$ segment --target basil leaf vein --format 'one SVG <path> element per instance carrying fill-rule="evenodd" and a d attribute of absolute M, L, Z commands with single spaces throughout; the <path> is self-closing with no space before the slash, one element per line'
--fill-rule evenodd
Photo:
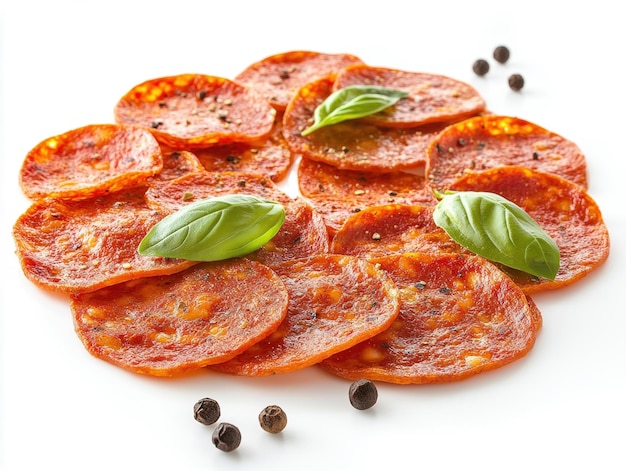
<path fill-rule="evenodd" d="M 322 102 L 314 111 L 314 124 L 300 133 L 303 137 L 323 127 L 341 122 L 371 115 L 381 111 L 395 104 L 401 99 L 408 96 L 408 92 L 382 87 L 377 87 L 361 85 L 352 85 L 335 91 Z"/>
<path fill-rule="evenodd" d="M 494 193 L 464 191 L 440 193 L 436 194 L 439 199 L 433 214 L 434 222 L 445 231 L 455 241 L 469 250 L 492 261 L 536 276 L 554 280 L 560 266 L 560 252 L 556 243 L 537 222 L 532 219 L 524 210 L 512 202 Z"/>
<path fill-rule="evenodd" d="M 283 225 L 285 218 L 285 209 L 281 204 L 249 195 L 236 194 L 209 198 L 192 203 L 167 216 L 153 226 L 139 244 L 138 250 L 141 255 L 184 259 L 195 261 L 216 261 L 246 255 L 260 248 L 274 237 Z"/>

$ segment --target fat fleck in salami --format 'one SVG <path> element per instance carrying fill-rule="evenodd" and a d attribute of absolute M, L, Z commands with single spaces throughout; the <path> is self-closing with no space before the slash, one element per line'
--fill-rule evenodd
<path fill-rule="evenodd" d="M 299 89 L 287 108 L 283 117 L 283 133 L 288 144 L 294 153 L 309 159 L 329 164 L 339 169 L 375 172 L 387 172 L 419 168 L 425 164 L 428 146 L 433 138 L 445 127 L 445 123 L 436 123 L 423 126 L 403 129 L 386 128 L 373 125 L 361 120 L 350 120 L 324 127 L 306 136 L 301 136 L 301 132 L 312 124 L 315 110 L 333 91 L 333 79 L 324 78 L 308 84 Z"/>
<path fill-rule="evenodd" d="M 155 138 L 147 131 L 141 128 L 108 124 L 98 124 L 74 129 L 60 135 L 47 138 L 32 149 L 25 158 L 20 171 L 20 185 L 25 194 L 32 199 L 48 197 L 71 199 L 87 198 L 144 184 L 149 177 L 161 172 L 163 165 L 161 151 Z"/>
<path fill-rule="evenodd" d="M 427 152 L 426 176 L 430 186 L 439 190 L 447 189 L 458 178 L 469 172 L 481 171 L 502 166 L 518 165 L 549 173 L 554 173 L 585 187 L 587 186 L 587 170 L 585 156 L 575 143 L 537 125 L 521 119 L 505 116 L 488 115 L 473 118 L 451 125 L 441 132 L 431 143 Z"/>
<path fill-rule="evenodd" d="M 312 51 L 290 51 L 270 56 L 250 65 L 235 77 L 235 81 L 244 84 L 257 91 L 264 97 L 278 110 L 284 111 L 289 102 L 299 88 L 317 79 L 327 76 L 334 77 L 338 71 L 349 65 L 362 63 L 361 59 L 353 55 L 343 53 L 335 54 Z"/>
<path fill-rule="evenodd" d="M 555 280 L 539 279 L 525 273 L 506 269 L 509 274 L 527 294 L 566 286 L 583 277 L 601 265 L 608 258 L 610 244 L 608 231 L 598 205 L 582 187 L 556 175 L 516 166 L 507 166 L 466 175 L 451 185 L 452 190 L 485 191 L 498 194 L 515 203 L 527 212 L 554 240 L 559 248 L 561 256 L 561 264 Z"/>
<path fill-rule="evenodd" d="M 368 207 L 393 203 L 404 204 L 413 204 L 434 205 L 438 201 L 426 187 L 424 177 L 417 174 L 399 172 L 379 173 L 339 170 L 329 165 L 307 159 L 301 159 L 297 171 L 299 188 L 302 195 L 308 198 L 322 215 L 326 223 L 329 232 L 332 236 L 339 230 L 348 217 Z"/>
<path fill-rule="evenodd" d="M 16 221 L 13 231 L 18 256 L 25 276 L 32 282 L 40 287 L 54 291 L 68 293 L 88 292 L 110 285 L 139 277 L 173 273 L 191 266 L 196 262 L 141 256 L 137 251 L 137 247 L 150 228 L 162 218 L 165 214 L 145 206 L 142 191 L 116 193 L 96 198 L 81 200 L 40 199 L 33 203 Z"/>
<path fill-rule="evenodd" d="M 449 122 L 474 116 L 485 110 L 486 102 L 472 86 L 463 82 L 441 75 L 379 67 L 373 67 L 366 64 L 358 64 L 347 67 L 338 74 L 334 86 L 335 90 L 354 85 L 368 85 L 405 91 L 409 94 L 407 98 L 401 100 L 393 106 L 364 119 L 373 124 L 394 127 L 412 127 L 437 122 Z"/>
<path fill-rule="evenodd" d="M 289 296 L 288 312 L 283 322 L 275 332 L 230 361 L 216 365 L 212 369 L 226 373 L 251 376 L 262 376 L 295 371 L 317 363 L 335 353 L 358 343 L 386 329 L 396 317 L 399 309 L 398 294 L 394 284 L 386 274 L 374 265 L 354 257 L 334 255 L 321 255 L 315 257 L 287 262 L 274 269 L 285 283 Z"/>
<path fill-rule="evenodd" d="M 434 223 L 433 216 L 434 206 L 396 204 L 369 207 L 353 215 L 345 221 L 342 227 L 335 235 L 332 241 L 331 252 L 346 254 L 368 259 L 378 258 L 384 255 L 411 252 L 448 253 L 468 253 L 464 248 L 452 240 L 448 234 Z"/>
<path fill-rule="evenodd" d="M 271 131 L 276 112 L 269 103 L 242 85 L 225 78 L 196 74 L 184 74 L 153 79 L 135 86 L 120 99 L 115 108 L 115 118 L 117 123 L 141 126 L 150 130 L 160 143 L 175 148 L 200 147 L 237 142 L 251 142 L 266 137 Z"/>
<path fill-rule="evenodd" d="M 383 257 L 375 260 L 393 279 L 401 294 L 400 312 L 395 322 L 387 330 L 356 346 L 336 354 L 320 363 L 324 369 L 338 376 L 353 380 L 362 378 L 400 384 L 441 383 L 462 380 L 482 372 L 501 367 L 525 356 L 534 345 L 541 323 L 540 313 L 534 304 L 530 304 L 519 287 L 494 265 L 477 256 L 420 254 L 413 253 Z"/>
<path fill-rule="evenodd" d="M 275 330 L 284 318 L 287 310 L 288 296 L 285 286 L 277 275 L 264 265 L 243 258 L 221 262 L 200 264 L 174 275 L 145 278 L 116 285 L 90 293 L 71 296 L 71 305 L 77 334 L 92 355 L 133 372 L 156 376 L 174 376 L 232 358 Z"/>

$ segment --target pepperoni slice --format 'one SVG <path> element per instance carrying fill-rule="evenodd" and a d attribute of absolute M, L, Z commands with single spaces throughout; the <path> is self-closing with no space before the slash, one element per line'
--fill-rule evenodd
<path fill-rule="evenodd" d="M 525 356 L 533 346 L 541 324 L 541 316 L 535 304 L 530 305 L 521 289 L 507 276 L 494 265 L 479 257 L 447 254 L 411 253 L 384 257 L 374 260 L 392 277 L 400 292 L 401 304 L 399 315 L 390 328 L 374 337 L 329 358 L 319 364 L 326 370 L 341 377 L 353 380 L 362 378 L 400 384 L 441 383 L 462 380 L 482 372 L 501 367 Z"/>
<path fill-rule="evenodd" d="M 163 162 L 163 170 L 154 178 L 159 181 L 169 181 L 191 173 L 201 172 L 205 170 L 203 165 L 195 154 L 189 151 L 181 150 L 172 150 L 162 148 Z"/>
<path fill-rule="evenodd" d="M 498 194 L 520 206 L 554 239 L 560 250 L 561 258 L 561 265 L 555 280 L 541 279 L 524 273 L 503 268 L 527 294 L 553 289 L 566 286 L 582 278 L 601 265 L 608 258 L 610 244 L 608 231 L 598 205 L 582 187 L 556 175 L 516 166 L 507 166 L 466 175 L 451 185 L 451 189 L 462 191 L 484 191 Z"/>
<path fill-rule="evenodd" d="M 290 203 L 294 200 L 284 192 L 268 177 L 256 174 L 239 172 L 211 172 L 205 171 L 188 174 L 165 183 L 151 186 L 146 193 L 146 201 L 154 208 L 168 212 L 173 212 L 192 202 L 214 196 L 245 193 L 286 204 Z"/>
<path fill-rule="evenodd" d="M 23 192 L 30 198 L 35 199 L 47 197 L 70 199 L 87 198 L 141 185 L 150 177 L 160 172 L 163 166 L 162 156 L 158 143 L 149 132 L 141 128 L 108 124 L 97 124 L 74 129 L 62 134 L 48 138 L 38 144 L 27 154 L 20 170 L 19 181 Z"/>
<path fill-rule="evenodd" d="M 374 265 L 354 257 L 334 255 L 321 255 L 316 257 L 291 261 L 275 268 L 285 285 L 289 294 L 288 312 L 284 320 L 275 332 L 230 361 L 213 366 L 214 370 L 237 375 L 258 376 L 292 372 L 315 364 L 337 352 L 356 344 L 386 329 L 399 313 L 398 293 L 393 282 L 384 272 Z"/>
<path fill-rule="evenodd" d="M 508 116 L 487 115 L 473 118 L 449 126 L 432 141 L 427 152 L 426 176 L 430 186 L 439 190 L 447 189 L 458 178 L 469 172 L 480 171 L 503 166 L 516 165 L 556 174 L 587 188 L 587 170 L 585 157 L 576 144 L 556 134 L 528 121 Z"/>
<path fill-rule="evenodd" d="M 299 188 L 303 196 L 307 197 L 322 215 L 325 221 L 330 234 L 334 235 L 350 216 L 368 207 L 393 203 L 435 205 L 437 201 L 430 191 L 426 189 L 424 177 L 417 174 L 399 172 L 383 173 L 374 173 L 344 170 L 339 170 L 329 165 L 302 158 L 299 164 L 297 172 Z"/>
<path fill-rule="evenodd" d="M 153 79 L 135 86 L 117 102 L 115 109 L 115 118 L 118 123 L 142 126 L 150 130 L 160 143 L 174 148 L 203 147 L 234 142 L 251 142 L 266 137 L 271 131 L 276 112 L 270 104 L 243 85 L 221 77 L 193 74 L 185 74 Z"/>
<path fill-rule="evenodd" d="M 141 191 L 116 193 L 92 199 L 78 200 L 42 199 L 35 201 L 17 220 L 13 229 L 19 259 L 25 275 L 29 280 L 40 287 L 58 292 L 73 293 L 93 291 L 106 286 L 140 277 L 172 273 L 185 269 L 196 262 L 142 256 L 136 251 L 139 243 L 154 224 L 164 217 L 163 213 L 147 207 Z"/>
<path fill-rule="evenodd" d="M 232 358 L 274 331 L 285 317 L 287 311 L 288 293 L 280 278 L 264 265 L 245 259 L 236 259 L 222 262 L 200 264 L 174 275 L 145 278 L 116 285 L 93 292 L 71 296 L 71 305 L 76 331 L 88 351 L 93 355 L 132 372 L 156 376 L 174 376 Z"/>
<path fill-rule="evenodd" d="M 324 220 L 311 204 L 299 197 L 291 198 L 279 188 L 267 177 L 239 172 L 203 172 L 188 175 L 159 185 L 152 186 L 146 193 L 147 202 L 154 207 L 167 212 L 173 212 L 194 201 L 214 196 L 230 194 L 250 194 L 281 203 L 285 208 L 285 222 L 274 238 L 260 249 L 247 256 L 272 266 L 286 260 L 328 252 L 329 242 Z"/>
<path fill-rule="evenodd" d="M 221 146 L 213 146 L 208 148 L 193 150 L 207 171 L 236 171 L 248 173 L 254 173 L 268 177 L 275 182 L 280 182 L 286 178 L 293 162 L 293 155 L 287 143 L 282 134 L 282 115 L 276 121 L 271 134 L 266 138 L 254 143 L 237 143 Z"/>
<path fill-rule="evenodd" d="M 333 238 L 330 251 L 370 259 L 392 254 L 411 252 L 450 253 L 458 253 L 467 252 L 464 248 L 451 239 L 446 232 L 434 223 L 433 216 L 434 206 L 411 205 L 401 204 L 391 204 L 367 208 L 351 216 Z"/>
<path fill-rule="evenodd" d="M 333 79 L 324 78 L 303 86 L 289 104 L 283 117 L 283 132 L 288 144 L 294 153 L 309 159 L 329 164 L 340 169 L 376 172 L 387 172 L 419 168 L 425 164 L 428 147 L 432 139 L 445 127 L 447 123 L 436 123 L 414 128 L 397 129 L 375 126 L 362 120 L 351 120 L 324 127 L 306 136 L 301 136 L 301 132 L 312 124 L 315 110 L 333 91 Z"/>
<path fill-rule="evenodd" d="M 235 77 L 235 81 L 248 86 L 256 90 L 272 104 L 277 110 L 284 111 L 289 102 L 299 88 L 322 77 L 329 76 L 334 77 L 336 73 L 348 65 L 362 63 L 361 59 L 353 55 L 342 53 L 335 54 L 312 51 L 290 51 L 270 56 L 250 65 Z"/>
<path fill-rule="evenodd" d="M 486 102 L 474 88 L 468 84 L 442 75 L 401 70 L 391 68 L 373 67 L 366 64 L 358 64 L 347 67 L 337 75 L 334 88 L 336 90 L 353 85 L 365 85 L 376 86 L 405 91 L 408 93 L 408 97 L 401 100 L 393 106 L 373 115 L 369 116 L 364 120 L 377 125 L 395 127 L 413 127 L 429 123 L 454 121 L 477 115 L 486 109 Z"/>

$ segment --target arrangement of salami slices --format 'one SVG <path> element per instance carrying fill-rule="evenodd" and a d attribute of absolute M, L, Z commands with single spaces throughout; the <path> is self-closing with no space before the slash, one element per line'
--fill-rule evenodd
<path fill-rule="evenodd" d="M 93 124 L 42 140 L 25 157 L 19 177 L 22 190 L 33 202 L 13 225 L 16 252 L 26 277 L 39 287 L 67 295 L 77 335 L 92 355 L 135 373 L 171 377 L 198 370 L 253 376 L 285 373 L 316 365 L 339 377 L 411 384 L 457 381 L 511 363 L 531 350 L 542 324 L 542 316 L 530 294 L 571 284 L 600 266 L 609 255 L 609 235 L 598 206 L 587 192 L 587 171 L 584 153 L 572 141 L 530 122 L 489 112 L 485 100 L 468 84 L 440 75 L 370 66 L 354 55 L 292 50 L 262 59 L 231 79 L 201 74 L 155 78 L 135 86 L 114 105 L 114 123 Z M 231 194 L 250 194 L 283 204 L 286 219 L 275 238 L 248 256 L 216 262 L 202 262 L 139 255 L 137 247 L 154 224 L 196 200 Z M 560 251 L 560 269 L 553 281 L 494 264 L 462 247 L 432 221 L 438 193 L 446 190 L 494 192 L 521 207 L 556 241 Z M 316 109 L 334 92 L 353 85 L 385 87 L 406 92 L 407 98 L 375 114 L 334 124 L 303 134 L 314 121 Z M 290 196 L 280 186 L 291 172 L 297 177 L 299 196 Z"/>

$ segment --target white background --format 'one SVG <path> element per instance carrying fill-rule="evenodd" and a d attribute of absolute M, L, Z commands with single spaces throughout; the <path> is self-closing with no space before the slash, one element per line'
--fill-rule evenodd
<path fill-rule="evenodd" d="M 0 246 L 2 264 L 0 333 L 1 363 L 0 468 L 4 471 L 56 469 L 71 470 L 160 470 L 348 468 L 382 469 L 403 467 L 426 470 L 625 469 L 626 379 L 625 236 L 625 98 L 623 1 L 564 2 L 540 1 L 296 1 L 67 1 L 1 0 Z M 239 378 L 205 372 L 174 381 L 134 375 L 89 356 L 74 333 L 67 299 L 38 289 L 24 278 L 15 253 L 10 227 L 29 204 L 18 188 L 18 171 L 25 154 L 43 139 L 90 123 L 111 122 L 114 103 L 133 85 L 158 76 L 195 72 L 232 78 L 249 64 L 270 55 L 296 49 L 354 53 L 374 65 L 445 74 L 471 83 L 483 94 L 493 112 L 523 117 L 575 141 L 588 156 L 589 192 L 600 205 L 611 234 L 612 249 L 608 260 L 598 271 L 567 289 L 535 296 L 545 320 L 535 348 L 522 361 L 456 384 L 421 386 L 379 385 L 379 403 L 370 411 L 356 411 L 347 402 L 348 383 L 314 368 L 270 378 Z M 235 423 L 244 435 L 239 450 L 227 455 L 211 445 L 211 428 L 193 421 L 192 404 L 205 395 L 220 401 L 223 421 Z M 282 435 L 274 436 L 259 429 L 257 413 L 268 404 L 282 405 L 290 421 Z M 490 59 L 492 49 L 501 43 L 511 47 L 511 61 L 503 66 Z M 514 71 L 525 75 L 527 87 L 519 94 L 509 90 L 506 79 Z M 491 72 L 484 78 L 475 77 L 470 66 L 480 56 L 491 60 Z"/>

